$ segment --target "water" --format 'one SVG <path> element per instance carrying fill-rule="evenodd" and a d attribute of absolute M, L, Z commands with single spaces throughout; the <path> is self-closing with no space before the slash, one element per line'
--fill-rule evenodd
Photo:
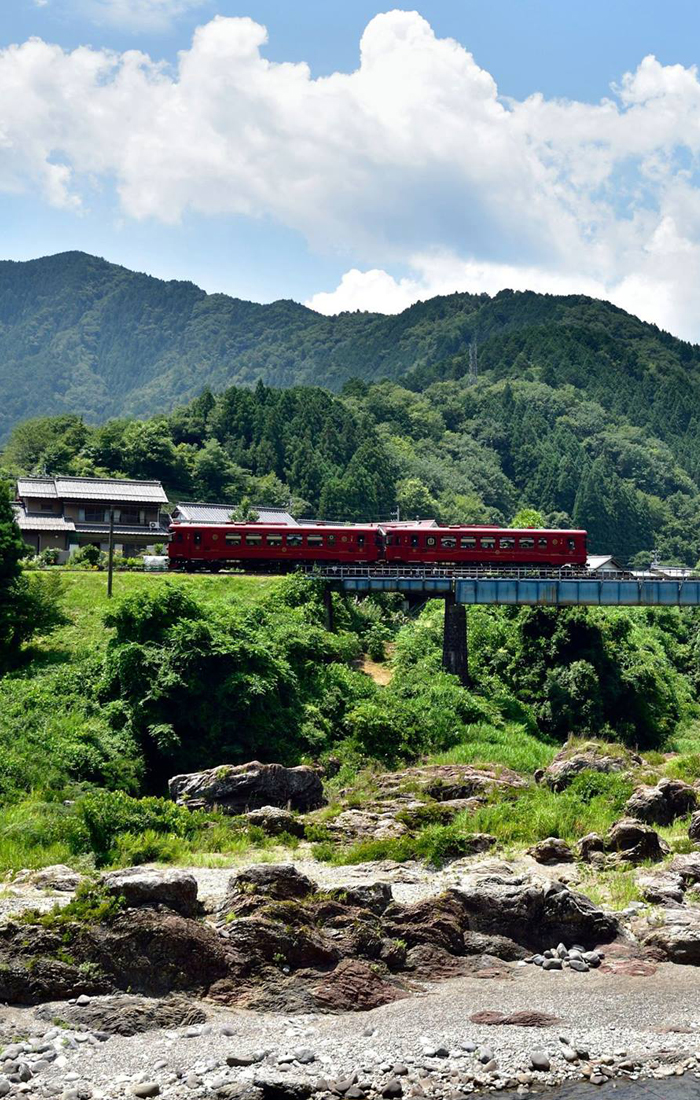
<path fill-rule="evenodd" d="M 700 1100 L 700 1081 L 693 1076 L 687 1076 L 660 1080 L 632 1081 L 615 1081 L 603 1086 L 595 1086 L 585 1082 L 575 1082 L 538 1094 L 544 1100 L 592 1100 L 599 1096 L 608 1100 Z"/>

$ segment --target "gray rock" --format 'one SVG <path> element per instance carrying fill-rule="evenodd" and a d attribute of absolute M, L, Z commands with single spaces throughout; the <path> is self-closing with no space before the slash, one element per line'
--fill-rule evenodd
<path fill-rule="evenodd" d="M 299 1048 L 293 1053 L 297 1062 L 304 1065 L 312 1063 L 316 1060 L 316 1055 L 314 1051 L 309 1048 Z"/>
<path fill-rule="evenodd" d="M 45 867 L 32 873 L 30 880 L 36 888 L 64 892 L 74 892 L 84 877 L 66 865 L 58 864 Z"/>
<path fill-rule="evenodd" d="M 688 832 L 689 838 L 695 843 L 700 843 L 700 811 L 695 811 L 692 816 Z"/>
<path fill-rule="evenodd" d="M 585 973 L 589 972 L 589 967 L 587 963 L 581 959 L 569 959 L 569 968 L 575 971 Z"/>
<path fill-rule="evenodd" d="M 549 837 L 542 840 L 527 850 L 527 854 L 541 864 L 555 864 L 572 862 L 574 857 L 571 848 L 564 840 L 554 837 Z"/>
<path fill-rule="evenodd" d="M 157 1096 L 160 1094 L 160 1087 L 158 1083 L 154 1082 L 146 1082 L 144 1083 L 135 1085 L 132 1089 L 133 1095 L 140 1098 L 145 1098 Z"/>
<path fill-rule="evenodd" d="M 546 1053 L 542 1051 L 534 1051 L 529 1058 L 533 1069 L 544 1072 L 549 1071 L 551 1065 L 550 1060 Z"/>
<path fill-rule="evenodd" d="M 672 824 L 678 817 L 682 817 L 698 808 L 697 792 L 688 784 L 681 780 L 664 777 L 654 786 L 641 786 L 636 789 L 626 804 L 625 811 L 628 816 L 653 824 L 662 826 Z"/>
<path fill-rule="evenodd" d="M 6 1077 L 0 1077 L 0 1096 L 5 1096 L 10 1093 L 12 1088 L 11 1084 Z"/>
<path fill-rule="evenodd" d="M 545 959 L 542 965 L 542 969 L 547 971 L 562 970 L 563 966 L 562 960 L 558 958 L 548 958 L 550 959 Z"/>
<path fill-rule="evenodd" d="M 660 860 L 670 852 L 669 847 L 650 826 L 631 818 L 625 818 L 615 823 L 608 832 L 606 843 L 607 851 L 616 852 L 620 860 L 636 863 L 648 860 Z"/>
<path fill-rule="evenodd" d="M 285 833 L 291 836 L 302 838 L 305 834 L 304 822 L 289 810 L 281 807 L 273 806 L 265 806 L 248 812 L 245 817 L 248 824 L 260 828 L 268 835 L 275 836 Z"/>
<path fill-rule="evenodd" d="M 489 1047 L 484 1047 L 479 1050 L 478 1055 L 478 1061 L 485 1065 L 494 1059 L 494 1054 L 493 1050 Z"/>
<path fill-rule="evenodd" d="M 395 1077 L 388 1081 L 384 1087 L 382 1088 L 381 1095 L 386 1098 L 393 1098 L 403 1096 L 403 1088 L 401 1082 Z"/>
<path fill-rule="evenodd" d="M 185 916 L 197 915 L 197 882 L 193 875 L 181 870 L 173 869 L 156 870 L 139 867 L 132 867 L 106 873 L 101 877 L 101 882 L 110 893 L 124 897 L 128 907 L 137 908 L 143 906 L 163 905 Z"/>
<path fill-rule="evenodd" d="M 548 785 L 555 791 L 563 791 L 581 771 L 595 771 L 608 774 L 614 772 L 627 772 L 644 763 L 642 757 L 630 752 L 624 752 L 617 755 L 602 752 L 599 746 L 594 743 L 588 743 L 579 750 L 573 752 L 566 748 L 560 751 L 545 771 L 543 777 Z"/>
<path fill-rule="evenodd" d="M 193 808 L 219 809 L 226 813 L 239 814 L 253 809 L 271 806 L 287 808 L 304 812 L 318 808 L 324 804 L 324 799 L 321 772 L 309 766 L 286 768 L 279 764 L 264 764 L 256 761 L 240 765 L 224 765 L 205 771 L 174 776 L 169 782 L 170 796 L 180 804 Z"/>

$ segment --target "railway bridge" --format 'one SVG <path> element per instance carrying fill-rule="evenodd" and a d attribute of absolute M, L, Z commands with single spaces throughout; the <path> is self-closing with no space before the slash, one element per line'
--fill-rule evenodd
<path fill-rule="evenodd" d="M 467 608 L 472 605 L 551 606 L 590 606 L 687 607 L 700 606 L 700 575 L 690 574 L 673 580 L 648 574 L 591 572 L 566 569 L 545 571 L 520 568 L 493 571 L 462 569 L 339 566 L 323 570 L 314 569 L 314 575 L 326 581 L 326 602 L 328 625 L 332 627 L 331 593 L 334 588 L 354 593 L 401 592 L 412 604 L 436 597 L 445 601 L 445 619 L 443 645 L 443 666 L 465 684 L 468 680 Z"/>

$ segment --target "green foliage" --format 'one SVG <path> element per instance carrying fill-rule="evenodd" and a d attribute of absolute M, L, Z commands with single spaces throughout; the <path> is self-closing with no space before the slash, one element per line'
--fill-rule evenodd
<path fill-rule="evenodd" d="M 76 567 L 103 568 L 106 562 L 106 555 L 101 551 L 100 547 L 94 544 L 86 544 L 78 549 L 72 556 L 71 564 Z"/>
<path fill-rule="evenodd" d="M 129 849 L 133 854 L 150 846 L 153 850 L 160 844 L 160 851 L 166 850 L 168 839 L 192 836 L 206 819 L 206 815 L 192 813 L 167 799 L 151 797 L 133 798 L 120 791 L 96 791 L 84 796 L 76 806 L 79 824 L 74 845 L 76 849 L 92 853 L 100 866 L 118 859 Z M 154 841 L 152 837 L 161 837 L 162 841 Z M 134 861 L 147 862 L 147 858 Z"/>
<path fill-rule="evenodd" d="M 60 930 L 76 923 L 88 925 L 104 923 L 114 919 L 124 907 L 124 899 L 107 891 L 105 887 L 88 880 L 79 884 L 74 896 L 66 906 L 56 906 L 46 914 L 36 910 L 25 910 L 20 918 L 24 923 L 37 924 L 49 929 Z"/>

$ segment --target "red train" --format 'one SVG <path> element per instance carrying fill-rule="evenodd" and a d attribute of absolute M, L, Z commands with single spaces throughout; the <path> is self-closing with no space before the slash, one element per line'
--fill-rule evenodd
<path fill-rule="evenodd" d="M 259 523 L 197 524 L 176 522 L 170 526 L 171 540 L 168 547 L 170 569 L 217 571 L 226 568 L 278 571 L 300 565 L 368 565 L 372 564 L 474 566 L 533 566 L 548 567 L 583 566 L 586 561 L 586 532 L 582 530 L 505 529 L 496 527 L 458 525 L 445 527 L 397 523 L 339 526 L 320 524 L 293 527 Z"/>

